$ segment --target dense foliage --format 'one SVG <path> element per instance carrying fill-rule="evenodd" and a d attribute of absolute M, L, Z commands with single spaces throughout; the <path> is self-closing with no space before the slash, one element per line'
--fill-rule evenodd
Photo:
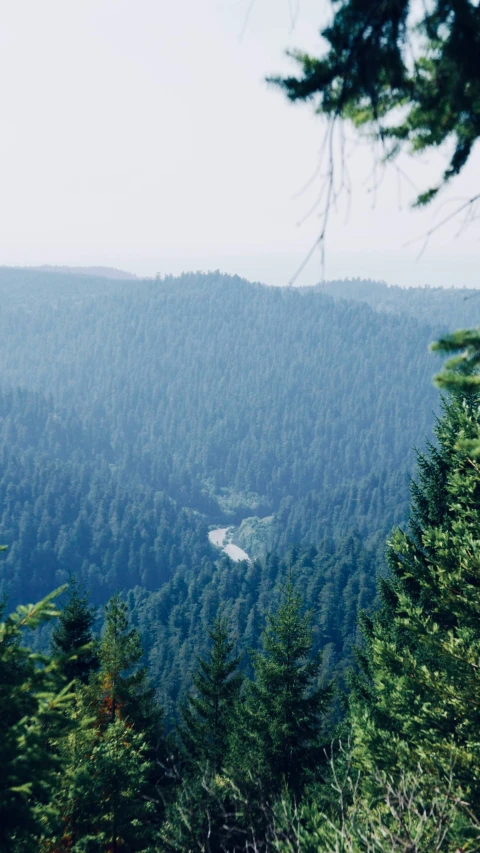
<path fill-rule="evenodd" d="M 474 318 L 479 316 L 478 291 L 458 286 L 449 288 L 426 286 L 422 288 L 406 288 L 388 285 L 383 282 L 357 279 L 343 281 L 322 282 L 316 286 L 322 292 L 327 294 L 336 300 L 353 300 L 367 303 L 377 311 L 384 313 L 403 314 L 448 332 L 452 327 L 464 327 L 473 322 Z"/>
<path fill-rule="evenodd" d="M 40 659 L 20 647 L 17 636 L 35 614 L 55 616 L 48 601 L 24 609 L 5 623 L 0 636 L 0 663 L 5 671 L 4 708 L 18 720 L 1 756 L 5 799 L 11 801 L 6 828 L 9 850 L 74 851 L 205 851 L 270 851 L 274 853 L 386 853 L 393 850 L 414 853 L 476 851 L 480 843 L 480 788 L 478 742 L 480 642 L 478 594 L 480 471 L 468 448 L 480 440 L 480 397 L 476 386 L 454 387 L 436 427 L 437 443 L 419 457 L 408 528 L 394 531 L 386 548 L 391 575 L 380 579 L 381 605 L 374 615 L 362 617 L 364 643 L 358 651 L 360 671 L 351 677 L 346 716 L 339 729 L 331 728 L 332 687 L 321 679 L 321 654 L 329 656 L 324 639 L 318 654 L 315 629 L 322 621 L 322 610 L 305 608 L 308 578 L 318 574 L 318 552 L 291 555 L 283 567 L 284 582 L 270 604 L 257 647 L 250 650 L 250 670 L 240 674 L 241 658 L 225 603 L 211 594 L 212 619 L 204 612 L 205 651 L 197 655 L 193 683 L 176 729 L 166 738 L 163 731 L 163 713 L 148 682 L 138 632 L 129 623 L 127 606 L 115 595 L 105 608 L 105 627 L 99 642 L 93 641 L 89 604 L 73 585 L 55 636 L 62 637 L 60 660 Z M 55 697 L 51 687 L 62 684 L 61 673 L 65 660 L 89 649 L 99 654 L 86 681 L 78 677 Z M 49 678 L 41 706 L 33 690 L 24 718 L 15 711 L 23 685 L 42 685 Z M 11 785 L 12 774 L 41 758 L 43 763 L 34 784 Z M 324 610 L 339 618 L 339 598 L 324 602 Z M 261 573 L 262 563 L 236 568 Z M 349 541 L 343 553 L 355 553 L 355 544 Z M 83 625 L 82 646 L 78 645 L 78 625 Z M 15 738 L 16 725 L 27 733 Z"/>
<path fill-rule="evenodd" d="M 98 853 L 106 851 L 237 853 L 369 853 L 477 850 L 480 843 L 478 726 L 480 506 L 480 408 L 477 333 L 460 333 L 442 339 L 439 346 L 453 354 L 463 347 L 440 377 L 450 392 L 436 426 L 436 443 L 417 455 L 417 478 L 411 485 L 410 521 L 389 535 L 385 570 L 381 532 L 391 518 L 385 496 L 395 483 L 396 420 L 389 427 L 390 445 L 377 441 L 362 462 L 349 451 L 352 467 L 349 500 L 328 508 L 336 493 L 325 488 L 301 494 L 308 481 L 300 454 L 284 496 L 270 483 L 260 498 L 274 511 L 272 519 L 248 519 L 237 531 L 253 545 L 262 534 L 286 552 L 236 563 L 214 551 L 207 538 L 208 524 L 225 520 L 234 495 L 247 502 L 252 493 L 212 484 L 206 466 L 181 482 L 183 458 L 171 456 L 165 482 L 176 498 L 149 483 L 154 443 L 144 451 L 145 483 L 140 476 L 138 445 L 113 462 L 104 439 L 113 410 L 122 424 L 122 409 L 106 408 L 102 429 L 95 429 L 86 396 L 79 414 L 68 394 L 59 402 L 35 390 L 3 392 L 2 450 L 12 489 L 4 476 L 5 519 L 12 525 L 19 512 L 18 539 L 3 556 L 4 576 L 16 596 L 74 572 L 60 613 L 49 596 L 37 605 L 22 606 L 0 625 L 0 708 L 5 732 L 0 751 L 0 843 L 12 853 Z M 411 328 L 427 338 L 427 330 L 400 314 L 392 316 L 316 294 L 331 323 L 346 313 L 394 331 Z M 374 446 L 386 471 L 375 511 L 364 518 L 356 479 Z M 38 653 L 24 645 L 24 633 L 56 618 L 48 652 Z M 302 529 L 299 514 L 292 548 L 280 529 L 304 501 L 312 507 Z M 99 616 L 75 575 L 93 585 L 93 605 L 106 598 L 115 583 L 125 591 L 110 598 Z M 35 562 L 47 540 L 52 564 Z M 310 294 L 294 293 L 302 309 Z M 355 414 L 358 443 L 363 421 Z M 380 604 L 371 610 L 377 584 Z M 279 292 L 273 304 L 291 298 Z M 316 516 L 323 499 L 326 517 Z M 32 644 L 45 648 L 45 637 Z"/>
<path fill-rule="evenodd" d="M 370 606 L 375 596 L 377 570 L 383 567 L 383 543 L 367 549 L 358 534 L 336 542 L 332 540 L 304 549 L 294 549 L 283 559 L 273 554 L 250 563 L 231 564 L 226 557 L 214 564 L 206 563 L 203 568 L 179 572 L 157 592 L 149 594 L 138 587 L 127 595 L 133 619 L 142 637 L 151 674 L 163 697 L 168 718 L 174 717 L 179 700 L 188 688 L 197 654 L 206 654 L 208 645 L 205 627 L 212 623 L 220 610 L 227 619 L 240 657 L 241 670 L 252 673 L 248 649 L 258 650 L 267 613 L 280 602 L 281 590 L 292 572 L 313 614 L 313 651 L 323 653 L 319 671 L 319 683 L 326 685 L 336 676 L 340 685 L 344 685 L 346 672 L 354 663 L 353 645 L 360 639 L 357 630 L 357 612 Z"/>
<path fill-rule="evenodd" d="M 284 550 L 293 543 L 316 544 L 325 536 L 360 531 L 364 536 L 384 532 L 407 515 L 408 471 L 413 462 L 412 446 L 421 446 L 431 427 L 434 402 L 426 344 L 435 336 L 432 328 L 412 322 L 392 310 L 389 317 L 352 302 L 336 304 L 320 292 L 267 288 L 217 274 L 185 276 L 177 280 L 134 283 L 110 282 L 78 276 L 2 270 L 0 276 L 4 322 L 0 351 L 2 374 L 0 450 L 3 458 L 1 492 L 3 513 L 0 534 L 11 547 L 2 584 L 15 602 L 24 594 L 39 598 L 70 571 L 80 574 L 99 600 L 120 587 L 158 588 L 178 565 L 193 566 L 211 555 L 203 523 L 238 522 L 245 516 L 273 516 L 267 548 Z M 438 327 L 448 323 L 456 300 L 452 295 L 434 320 Z M 425 300 L 424 292 L 413 291 L 412 305 Z"/>
<path fill-rule="evenodd" d="M 141 584 L 146 588 L 158 588 L 178 566 L 199 564 L 210 552 L 205 521 L 187 509 L 182 509 L 163 492 L 124 481 L 96 447 L 95 443 L 72 413 L 54 406 L 53 401 L 32 392 L 17 390 L 0 391 L 0 441 L 2 464 L 0 479 L 1 530 L 9 549 L 2 567 L 0 587 L 15 603 L 25 597 L 41 597 L 57 584 L 68 580 L 70 574 L 81 577 L 97 602 L 105 599 L 114 590 Z"/>
<path fill-rule="evenodd" d="M 0 345 L 3 387 L 0 391 L 0 452 L 2 457 L 0 540 L 9 545 L 0 583 L 11 604 L 40 598 L 73 575 L 83 582 L 93 604 L 103 604 L 114 591 L 128 591 L 133 618 L 142 636 L 155 684 L 163 692 L 169 721 L 189 685 L 197 651 L 206 652 L 205 627 L 223 605 L 241 650 L 259 645 L 265 617 L 290 564 L 299 573 L 317 617 L 314 623 L 314 648 L 328 647 L 320 671 L 323 685 L 336 673 L 341 683 L 352 658 L 357 608 L 370 606 L 375 594 L 375 577 L 384 570 L 382 537 L 408 514 L 408 473 L 414 464 L 413 446 L 423 447 L 432 423 L 435 399 L 426 344 L 454 320 L 460 323 L 476 304 L 469 293 L 418 289 L 407 292 L 372 282 L 343 282 L 330 287 L 336 299 L 320 291 L 266 288 L 212 272 L 153 282 L 119 282 L 80 276 L 4 269 L 0 271 L 4 332 Z M 234 565 L 208 544 L 208 526 L 237 524 L 236 539 L 255 561 L 250 565 Z M 411 319 L 413 314 L 432 321 L 432 326 Z M 42 633 L 36 642 L 44 649 L 48 641 Z M 340 612 L 330 603 L 341 600 Z M 251 667 L 244 655 L 241 667 Z"/>

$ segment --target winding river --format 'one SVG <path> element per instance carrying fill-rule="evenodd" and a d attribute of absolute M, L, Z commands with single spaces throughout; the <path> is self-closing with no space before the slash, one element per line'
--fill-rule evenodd
<path fill-rule="evenodd" d="M 226 545 L 225 542 L 229 528 L 218 528 L 209 532 L 208 537 L 211 544 L 222 549 L 234 562 L 238 562 L 250 559 L 247 553 L 238 546 L 228 541 Z"/>

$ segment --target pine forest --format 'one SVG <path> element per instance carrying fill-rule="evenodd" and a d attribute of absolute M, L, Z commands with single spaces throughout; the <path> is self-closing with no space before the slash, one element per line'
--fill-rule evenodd
<path fill-rule="evenodd" d="M 0 412 L 0 520 L 2 613 L 0 627 L 0 851 L 7 853 L 236 852 L 307 853 L 424 853 L 480 850 L 480 393 L 478 332 L 451 332 L 472 325 L 478 310 L 468 289 L 402 288 L 360 279 L 326 282 L 315 287 L 269 287 L 217 272 L 128 281 L 74 273 L 1 268 L 0 275 L 2 314 Z"/>

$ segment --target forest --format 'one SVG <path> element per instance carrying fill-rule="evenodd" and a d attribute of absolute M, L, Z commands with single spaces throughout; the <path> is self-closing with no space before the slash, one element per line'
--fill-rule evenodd
<path fill-rule="evenodd" d="M 473 291 L 401 288 L 360 280 L 327 283 L 314 288 L 270 288 L 216 272 L 140 281 L 1 268 L 2 317 L 0 402 L 1 524 L 0 716 L 1 720 L 0 851 L 295 851 L 480 850 L 478 755 L 478 589 L 480 492 L 478 475 L 479 407 L 477 368 L 455 360 L 442 396 L 431 382 L 443 363 L 427 346 L 443 336 L 443 351 L 456 352 L 461 344 L 444 336 L 452 327 L 471 325 Z M 208 532 L 217 527 L 230 528 L 251 559 L 235 562 L 209 542 Z"/>

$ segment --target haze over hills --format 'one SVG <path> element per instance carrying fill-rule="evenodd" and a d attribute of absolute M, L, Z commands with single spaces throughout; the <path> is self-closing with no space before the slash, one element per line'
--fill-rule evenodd
<path fill-rule="evenodd" d="M 0 274 L 3 332 L 0 342 L 0 452 L 2 456 L 0 540 L 10 546 L 2 571 L 1 587 L 13 603 L 38 598 L 74 573 L 85 582 L 95 603 L 105 601 L 116 589 L 128 593 L 134 619 L 140 625 L 157 682 L 170 697 L 170 708 L 187 684 L 205 622 L 220 605 L 231 615 L 241 644 L 258 641 L 267 605 L 288 568 L 282 557 L 295 545 L 292 561 L 307 576 L 313 605 L 326 615 L 317 643 L 332 647 L 322 675 L 326 677 L 350 663 L 357 609 L 374 601 L 376 573 L 383 571 L 383 541 L 391 526 L 407 520 L 409 477 L 415 466 L 414 448 L 424 448 L 440 401 L 430 379 L 439 363 L 427 349 L 440 330 L 473 322 L 474 292 L 390 288 L 375 282 L 338 282 L 307 289 L 268 287 L 218 273 L 192 274 L 158 280 L 128 280 L 46 271 L 0 269 Z M 233 526 L 233 539 L 257 562 L 235 566 L 208 542 L 208 528 Z M 327 602 L 343 599 L 343 628 Z"/>
<path fill-rule="evenodd" d="M 445 326 L 449 329 L 470 324 L 480 317 L 480 310 L 475 300 L 480 299 L 480 290 L 465 288 L 447 288 L 426 286 L 422 288 L 406 288 L 388 285 L 384 282 L 366 281 L 358 279 L 343 281 L 329 281 L 318 284 L 315 288 L 337 299 L 348 299 L 366 303 L 378 311 L 393 313 L 403 313 L 430 324 L 441 327 Z"/>
<path fill-rule="evenodd" d="M 23 267 L 20 269 L 43 272 L 54 273 L 58 273 L 99 277 L 118 280 L 138 280 L 139 277 L 133 273 L 111 267 L 101 266 L 81 266 L 49 265 L 41 265 L 39 266 Z"/>

